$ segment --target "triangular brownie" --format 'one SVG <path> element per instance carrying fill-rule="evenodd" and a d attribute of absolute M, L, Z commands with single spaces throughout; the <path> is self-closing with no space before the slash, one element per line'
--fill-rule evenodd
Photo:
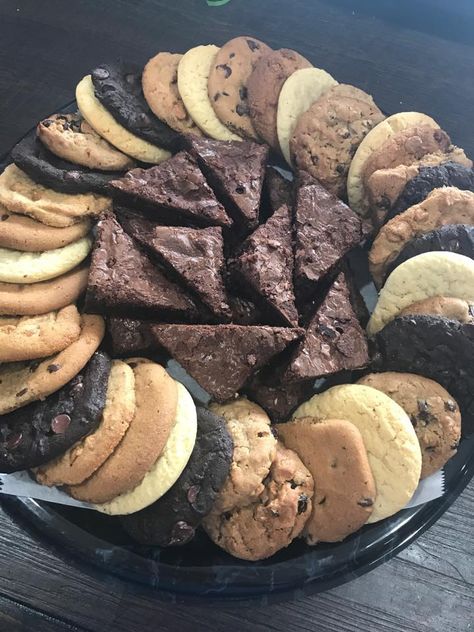
<path fill-rule="evenodd" d="M 295 215 L 295 288 L 298 301 L 303 302 L 312 296 L 318 282 L 339 263 L 343 256 L 362 240 L 361 222 L 358 216 L 346 205 L 305 172 L 300 172 L 298 180 Z"/>
<path fill-rule="evenodd" d="M 265 224 L 256 229 L 254 233 L 249 236 L 243 244 L 239 255 L 232 263 L 232 271 L 241 287 L 248 292 L 251 299 L 258 303 L 264 302 L 266 309 L 270 311 L 273 320 L 291 326 L 298 326 L 298 315 L 295 305 L 295 300 L 293 284 L 293 263 L 292 230 L 290 212 L 287 205 L 283 205 Z"/>
<path fill-rule="evenodd" d="M 166 268 L 171 268 L 188 289 L 195 295 L 218 317 L 230 320 L 231 312 L 228 302 L 222 274 L 225 266 L 223 247 L 222 229 L 218 227 L 212 227 L 199 229 L 153 225 L 151 222 L 137 216 L 125 215 L 121 217 L 123 228 L 150 251 Z"/>
<path fill-rule="evenodd" d="M 267 146 L 247 141 L 218 141 L 194 137 L 190 137 L 188 142 L 191 152 L 196 158 L 204 174 L 233 219 L 239 224 L 251 229 L 258 225 L 260 201 L 268 152 Z"/>
<path fill-rule="evenodd" d="M 130 171 L 122 178 L 110 182 L 111 189 L 136 203 L 140 203 L 152 212 L 156 219 L 162 219 L 168 223 L 179 223 L 186 219 L 199 225 L 211 225 L 230 226 L 232 222 L 205 179 L 194 158 L 187 152 L 182 151 L 159 165 L 146 169 L 137 168 Z"/>
<path fill-rule="evenodd" d="M 349 286 L 344 273 L 340 273 L 336 278 L 309 324 L 305 336 L 294 352 L 284 375 L 285 380 L 290 381 L 321 377 L 333 374 L 343 370 L 351 370 L 365 366 L 369 362 L 367 339 L 351 304 Z"/>
<path fill-rule="evenodd" d="M 222 402 L 232 397 L 245 383 L 251 375 L 300 337 L 303 331 L 295 328 L 281 328 L 262 326 L 218 325 L 151 325 L 150 329 L 158 344 L 166 349 L 175 360 L 216 400 Z"/>
<path fill-rule="evenodd" d="M 136 318 L 143 314 L 166 320 L 172 319 L 187 320 L 197 319 L 198 313 L 197 306 L 186 290 L 169 280 L 152 262 L 148 257 L 123 230 L 113 215 L 109 214 L 97 225 L 97 236 L 92 254 L 86 298 L 86 311 L 117 314 Z"/>

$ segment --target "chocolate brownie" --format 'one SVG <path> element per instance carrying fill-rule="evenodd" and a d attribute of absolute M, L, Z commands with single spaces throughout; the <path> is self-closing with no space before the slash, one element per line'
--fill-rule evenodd
<path fill-rule="evenodd" d="M 122 217 L 122 224 L 125 230 L 156 257 L 167 268 L 177 275 L 180 281 L 221 320 L 230 320 L 231 314 L 223 279 L 224 262 L 222 228 L 214 227 L 198 229 L 178 227 L 159 226 L 137 216 L 126 215 Z"/>
<path fill-rule="evenodd" d="M 300 404 L 309 399 L 314 390 L 314 379 L 289 382 L 285 377 L 285 372 L 287 368 L 287 362 L 279 361 L 276 365 L 272 364 L 255 373 L 246 384 L 243 390 L 249 399 L 259 404 L 269 415 L 273 423 L 285 422 L 289 419 L 291 414 Z"/>
<path fill-rule="evenodd" d="M 312 296 L 319 281 L 338 264 L 347 253 L 362 240 L 361 222 L 358 216 L 344 203 L 321 186 L 318 181 L 305 172 L 300 172 L 298 178 L 295 217 L 295 287 L 297 299 L 302 303 Z"/>
<path fill-rule="evenodd" d="M 204 174 L 215 191 L 218 198 L 224 205 L 234 221 L 239 225 L 251 229 L 258 226 L 260 201 L 268 152 L 268 147 L 253 142 L 225 141 L 218 141 L 201 138 L 189 137 L 187 141 L 191 152 L 196 158 Z"/>
<path fill-rule="evenodd" d="M 293 191 L 292 182 L 285 177 L 273 166 L 268 166 L 265 173 L 262 195 L 261 219 L 265 220 L 280 208 L 285 203 L 290 209 L 293 205 Z"/>
<path fill-rule="evenodd" d="M 134 540 L 144 545 L 159 546 L 184 545 L 192 539 L 198 526 L 211 509 L 218 494 L 228 475 L 233 453 L 233 443 L 223 418 L 204 408 L 197 407 L 197 434 L 196 441 L 191 457 L 182 474 L 168 492 L 152 505 L 138 512 L 121 518 L 121 524 Z"/>
<path fill-rule="evenodd" d="M 218 402 L 223 402 L 232 397 L 239 391 L 251 375 L 280 353 L 301 336 L 303 331 L 296 328 L 282 328 L 262 326 L 216 325 L 151 325 L 150 329 L 157 343 L 166 349 L 175 360 Z"/>
<path fill-rule="evenodd" d="M 474 260 L 474 226 L 458 224 L 449 224 L 424 234 L 422 234 L 408 242 L 388 268 L 384 277 L 388 277 L 391 272 L 402 263 L 408 259 L 425 252 L 436 251 L 455 252 L 469 257 Z"/>
<path fill-rule="evenodd" d="M 95 68 L 91 74 L 95 96 L 112 115 L 118 123 L 137 136 L 153 144 L 163 148 L 173 150 L 180 138 L 179 134 L 154 115 L 148 106 L 143 95 L 141 80 L 141 71 L 137 65 L 117 63 L 115 64 L 103 64 Z"/>
<path fill-rule="evenodd" d="M 93 192 L 101 194 L 108 194 L 109 190 L 108 183 L 112 180 L 121 176 L 121 172 L 112 172 L 106 173 L 99 171 L 95 171 L 59 158 L 52 153 L 37 139 L 34 130 L 16 145 L 11 152 L 11 156 L 15 164 L 36 182 L 60 192 L 67 193 L 82 193 Z"/>
<path fill-rule="evenodd" d="M 442 164 L 431 166 L 420 166 L 418 173 L 414 178 L 408 181 L 392 208 L 388 211 L 385 221 L 385 223 L 408 208 L 423 201 L 433 189 L 447 186 L 454 187 L 464 190 L 474 191 L 474 170 L 455 162 L 450 161 Z"/>
<path fill-rule="evenodd" d="M 285 204 L 263 225 L 259 226 L 244 242 L 237 257 L 231 263 L 231 273 L 243 292 L 248 292 L 249 297 L 266 312 L 270 314 L 270 320 L 275 323 L 293 326 L 298 326 L 298 315 L 295 305 L 295 300 L 293 284 L 293 257 L 291 216 L 288 208 Z"/>
<path fill-rule="evenodd" d="M 109 317 L 106 323 L 106 329 L 111 352 L 114 357 L 138 355 L 149 352 L 151 348 L 154 348 L 154 342 L 149 331 L 149 325 L 148 321 L 136 320 L 131 318 Z"/>
<path fill-rule="evenodd" d="M 428 315 L 400 316 L 392 321 L 376 334 L 375 343 L 374 368 L 378 371 L 394 371 L 415 373 L 432 379 L 442 385 L 457 401 L 460 406 L 462 415 L 462 431 L 465 436 L 474 432 L 474 375 L 472 359 L 474 355 L 474 323 L 460 323 L 446 318 Z"/>
<path fill-rule="evenodd" d="M 146 169 L 137 168 L 130 171 L 122 178 L 111 182 L 112 191 L 117 193 L 136 204 L 142 204 L 149 210 L 152 217 L 158 220 L 162 220 L 166 223 L 176 224 L 186 220 L 201 225 L 213 225 L 230 226 L 232 222 L 208 185 L 194 158 L 189 153 L 182 151 L 159 165 Z"/>
<path fill-rule="evenodd" d="M 365 366 L 369 360 L 367 339 L 351 304 L 350 297 L 350 290 L 344 273 L 340 273 L 329 289 L 323 301 L 310 321 L 305 335 L 294 352 L 285 375 L 285 380 L 292 381 L 328 376 L 343 370 L 351 370 Z"/>
<path fill-rule="evenodd" d="M 197 306 L 186 290 L 168 279 L 164 274 L 123 230 L 112 213 L 108 214 L 98 224 L 97 235 L 92 254 L 86 298 L 86 309 L 92 313 L 103 313 L 133 317 L 148 316 L 163 319 L 195 319 L 197 315 Z"/>
<path fill-rule="evenodd" d="M 258 308 L 253 302 L 246 298 L 229 293 L 228 298 L 232 314 L 232 323 L 240 325 L 247 325 L 264 324 L 264 316 Z"/>
<path fill-rule="evenodd" d="M 64 452 L 76 442 L 95 429 L 99 424 L 106 399 L 107 382 L 111 367 L 111 360 L 104 352 L 96 352 L 81 373 L 59 390 L 42 401 L 35 402 L 1 417 L 0 424 L 0 472 L 7 473 L 31 468 L 48 462 Z"/>

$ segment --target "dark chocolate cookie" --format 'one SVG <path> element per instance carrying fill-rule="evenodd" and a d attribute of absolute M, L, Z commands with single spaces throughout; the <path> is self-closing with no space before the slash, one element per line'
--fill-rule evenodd
<path fill-rule="evenodd" d="M 109 193 L 108 184 L 111 180 L 121 177 L 122 172 L 112 172 L 106 173 L 89 169 L 85 167 L 62 160 L 49 151 L 36 137 L 34 130 L 18 143 L 11 151 L 11 156 L 15 164 L 36 182 L 57 191 L 70 194 L 94 192 L 104 195 Z"/>
<path fill-rule="evenodd" d="M 122 525 L 132 538 L 142 544 L 164 546 L 186 544 L 194 535 L 196 528 L 211 509 L 217 495 L 228 475 L 233 453 L 233 442 L 227 430 L 225 420 L 205 408 L 198 408 L 198 427 L 195 447 L 186 468 L 172 488 L 158 501 L 141 511 L 121 518 Z"/>
<path fill-rule="evenodd" d="M 460 189 L 474 191 L 474 170 L 464 166 L 455 162 L 450 161 L 442 164 L 432 166 L 420 167 L 418 175 L 409 181 L 407 183 L 393 206 L 388 212 L 384 221 L 387 222 L 410 207 L 423 201 L 433 189 L 447 186 L 456 187 Z"/>
<path fill-rule="evenodd" d="M 131 64 L 117 63 L 115 64 L 102 64 L 94 69 L 91 74 L 95 96 L 120 124 L 137 136 L 153 144 L 166 149 L 175 149 L 180 136 L 177 132 L 156 117 L 149 108 L 143 96 L 141 80 L 141 70 L 136 66 Z"/>
<path fill-rule="evenodd" d="M 419 236 L 409 241 L 386 271 L 386 278 L 397 267 L 405 261 L 419 254 L 432 251 L 453 252 L 467 256 L 474 260 L 474 226 L 463 225 L 459 224 L 447 225 Z"/>
<path fill-rule="evenodd" d="M 462 415 L 462 434 L 467 435 L 474 431 L 474 366 L 472 360 L 474 356 L 474 323 L 462 323 L 441 317 L 424 315 L 398 317 L 385 326 L 375 337 L 376 352 L 374 359 L 374 368 L 378 371 L 394 371 L 415 373 L 432 379 L 442 385 L 459 403 Z"/>
<path fill-rule="evenodd" d="M 35 467 L 48 462 L 64 452 L 79 440 L 97 428 L 105 405 L 107 385 L 111 366 L 111 359 L 104 352 L 96 352 L 82 372 L 62 388 L 43 401 L 36 402 L 0 417 L 0 472 L 9 473 Z"/>

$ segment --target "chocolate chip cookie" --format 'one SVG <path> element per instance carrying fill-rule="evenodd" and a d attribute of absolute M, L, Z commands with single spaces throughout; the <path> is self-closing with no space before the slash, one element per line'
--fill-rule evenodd
<path fill-rule="evenodd" d="M 297 167 L 309 173 L 331 192 L 341 198 L 347 199 L 346 183 L 350 163 L 358 146 L 369 131 L 385 118 L 374 102 L 371 96 L 359 89 L 345 84 L 340 84 L 329 89 L 300 117 L 290 142 L 290 153 L 292 160 Z"/>
<path fill-rule="evenodd" d="M 141 511 L 122 518 L 122 525 L 132 538 L 142 544 L 160 546 L 183 545 L 193 538 L 195 530 L 212 508 L 215 499 L 228 475 L 232 459 L 233 445 L 231 437 L 226 428 L 224 419 L 203 408 L 197 408 L 197 436 L 193 452 L 183 472 L 171 489 L 154 504 Z"/>
<path fill-rule="evenodd" d="M 464 300 L 451 297 L 436 296 L 416 302 L 412 304 L 400 312 L 400 316 L 422 314 L 436 316 L 441 316 L 449 319 L 456 320 L 462 323 L 470 323 L 474 322 L 474 302 Z"/>
<path fill-rule="evenodd" d="M 397 402 L 408 414 L 415 430 L 419 441 L 422 455 L 422 463 L 421 478 L 425 478 L 439 469 L 456 453 L 456 449 L 460 439 L 461 427 L 461 416 L 458 405 L 454 399 L 442 386 L 430 379 L 410 373 L 384 372 L 371 374 L 360 379 L 358 383 L 380 390 Z"/>
<path fill-rule="evenodd" d="M 221 514 L 214 510 L 204 520 L 203 525 L 207 533 L 216 544 L 232 555 L 241 559 L 253 561 L 267 558 L 288 545 L 301 533 L 311 513 L 314 484 L 312 477 L 295 452 L 286 448 L 282 444 L 278 444 L 276 454 L 268 476 L 265 480 L 262 492 L 254 502 L 246 506 L 233 508 Z"/>
<path fill-rule="evenodd" d="M 0 471 L 8 473 L 33 467 L 46 463 L 66 450 L 77 441 L 97 427 L 105 404 L 107 380 L 110 371 L 111 361 L 104 352 L 96 352 L 83 371 L 75 377 L 64 387 L 43 401 L 31 404 L 19 410 L 2 416 L 0 423 Z"/>
<path fill-rule="evenodd" d="M 262 56 L 271 52 L 270 48 L 265 44 L 257 39 L 245 36 L 241 36 L 230 40 L 219 49 L 210 70 L 208 81 L 209 98 L 218 117 L 224 124 L 241 136 L 252 139 L 258 140 L 258 136 L 251 121 L 247 85 L 250 76 L 254 69 L 257 62 Z"/>
<path fill-rule="evenodd" d="M 132 159 L 121 152 L 96 133 L 92 127 L 78 114 L 69 114 L 58 113 L 43 120 L 38 124 L 36 132 L 38 137 L 46 148 L 55 155 L 69 162 L 89 168 L 104 171 L 124 171 L 133 167 L 134 163 Z"/>

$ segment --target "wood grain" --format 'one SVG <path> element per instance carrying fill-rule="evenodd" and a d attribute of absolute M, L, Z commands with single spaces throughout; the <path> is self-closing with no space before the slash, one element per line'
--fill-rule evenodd
<path fill-rule="evenodd" d="M 384 0 L 233 0 L 221 8 L 208 8 L 204 0 L 114 0 L 88 0 L 70 4 L 58 0 L 0 0 L 0 150 L 6 150 L 33 124 L 72 99 L 76 82 L 96 64 L 120 57 L 142 63 L 159 50 L 183 51 L 199 43 L 221 43 L 241 33 L 257 36 L 273 47 L 293 47 L 343 82 L 350 82 L 372 93 L 382 109 L 391 112 L 416 108 L 435 117 L 467 152 L 474 155 L 474 137 L 470 120 L 474 111 L 474 3 L 470 0 L 448 3 L 443 0 Z M 270 607 L 250 605 L 205 606 L 173 606 L 159 599 L 158 594 L 84 567 L 41 538 L 29 526 L 0 509 L 0 631 L 28 630 L 53 632 L 75 629 L 105 632 L 142 632 L 147 629 L 163 632 L 239 631 L 354 632 L 466 632 L 473 630 L 472 615 L 474 573 L 474 486 L 473 482 L 452 507 L 429 531 L 397 557 L 365 576 L 322 595 Z"/>

